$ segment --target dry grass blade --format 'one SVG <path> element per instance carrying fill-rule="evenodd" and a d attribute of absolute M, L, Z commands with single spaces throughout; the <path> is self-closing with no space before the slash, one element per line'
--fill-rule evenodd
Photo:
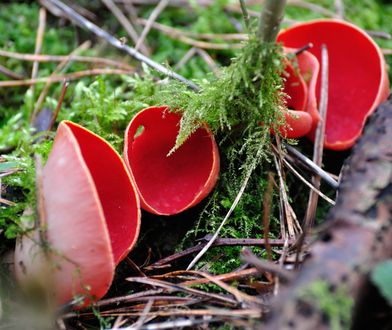
<path fill-rule="evenodd" d="M 89 76 L 102 75 L 108 74 L 109 75 L 128 75 L 133 73 L 133 71 L 117 69 L 93 69 L 91 70 L 86 70 L 58 76 L 43 77 L 41 78 L 22 80 L 4 81 L 0 81 L 0 87 L 10 87 L 25 86 L 29 86 L 42 83 L 46 83 L 50 81 L 52 83 L 57 82 L 61 82 L 65 80 L 69 81 L 78 79 Z"/>
<path fill-rule="evenodd" d="M 54 6 L 57 10 L 62 12 L 67 18 L 73 21 L 83 28 L 93 33 L 97 36 L 103 39 L 108 42 L 112 46 L 125 52 L 137 60 L 142 62 L 159 72 L 171 78 L 176 79 L 182 82 L 192 89 L 197 91 L 201 89 L 195 84 L 191 81 L 180 75 L 168 69 L 164 66 L 154 61 L 150 58 L 142 54 L 133 48 L 125 44 L 110 34 L 82 16 L 70 7 L 66 5 L 60 0 L 46 0 L 44 5 L 48 5 L 48 8 Z"/>
<path fill-rule="evenodd" d="M 206 309 L 171 309 L 147 313 L 148 316 L 162 317 L 181 316 L 216 316 L 228 318 L 235 318 L 239 317 L 252 318 L 260 318 L 262 315 L 262 311 L 256 308 L 240 309 L 227 309 L 210 308 Z M 140 316 L 144 312 L 119 312 L 115 313 L 111 312 L 103 312 L 101 316 Z"/>
<path fill-rule="evenodd" d="M 0 198 L 0 204 L 4 204 L 10 206 L 15 206 L 16 204 L 17 203 L 8 200 L 1 197 Z M 1 189 L 1 185 L 0 187 Z"/>
<path fill-rule="evenodd" d="M 205 49 L 225 50 L 230 49 L 236 49 L 244 47 L 239 43 L 216 43 L 208 42 L 200 40 L 196 40 L 188 36 L 182 31 L 178 29 L 174 28 L 154 22 L 150 26 L 160 31 L 171 38 L 178 40 L 184 43 L 198 48 Z M 146 26 L 148 23 L 148 21 L 144 19 L 140 19 L 137 21 Z"/>
<path fill-rule="evenodd" d="M 16 80 L 21 80 L 25 79 L 25 76 L 22 75 L 14 72 L 10 70 L 2 65 L 0 65 L 0 73 L 4 74 L 6 76 Z"/>
<path fill-rule="evenodd" d="M 191 269 L 200 259 L 208 250 L 213 244 L 216 239 L 217 239 L 220 232 L 227 221 L 238 204 L 244 192 L 253 171 L 248 171 L 248 172 L 240 189 L 235 199 L 226 215 L 222 221 L 220 225 L 213 235 L 210 240 L 197 255 L 192 261 L 187 268 L 187 270 Z"/>
<path fill-rule="evenodd" d="M 209 283 L 213 283 L 218 286 L 225 290 L 229 293 L 233 295 L 238 301 L 239 302 L 244 302 L 254 304 L 263 305 L 263 302 L 257 298 L 244 293 L 240 291 L 234 287 L 230 286 L 221 280 L 215 277 L 203 272 L 195 271 L 187 271 L 188 273 L 198 275 L 206 278 L 209 282 Z M 184 286 L 184 283 L 181 283 L 182 286 Z M 185 285 L 189 287 L 189 284 Z"/>
<path fill-rule="evenodd" d="M 334 2 L 336 11 L 338 16 L 340 19 L 344 19 L 345 17 L 345 12 L 344 5 L 342 0 L 335 0 Z"/>
<path fill-rule="evenodd" d="M 182 68 L 197 52 L 197 48 L 193 47 L 191 48 L 190 48 L 180 60 L 180 62 L 179 60 L 175 66 L 176 71 L 177 70 Z"/>
<path fill-rule="evenodd" d="M 59 64 L 49 77 L 53 77 L 57 75 L 65 68 L 67 64 L 69 64 L 73 55 L 78 52 L 89 48 L 91 44 L 90 42 L 85 42 L 77 48 L 69 55 L 62 61 Z M 45 99 L 51 85 L 51 81 L 49 80 L 48 80 L 45 85 L 39 96 L 37 101 L 35 104 L 34 110 L 31 116 L 30 122 L 33 123 L 38 113 L 41 109 L 43 103 Z"/>
<path fill-rule="evenodd" d="M 238 281 L 259 274 L 259 271 L 255 268 L 249 268 L 247 269 L 241 270 L 223 274 L 213 276 L 214 279 L 226 282 L 233 281 Z M 182 283 L 183 286 L 189 286 L 199 284 L 205 284 L 209 282 L 209 280 L 207 279 L 196 279 L 192 280 L 188 280 Z"/>
<path fill-rule="evenodd" d="M 267 253 L 268 260 L 272 260 L 272 251 L 271 247 L 269 243 L 270 223 L 270 216 L 272 199 L 273 187 L 273 181 L 274 183 L 273 174 L 269 171 L 268 177 L 268 181 L 266 190 L 264 194 L 263 205 L 263 232 L 264 240 L 266 241 L 266 245 L 265 245 Z"/>
<path fill-rule="evenodd" d="M 294 275 L 289 271 L 286 270 L 280 266 L 273 263 L 269 261 L 263 260 L 254 255 L 251 251 L 245 249 L 241 258 L 243 261 L 253 265 L 261 272 L 268 272 L 273 274 L 281 279 L 285 281 L 290 281 L 292 280 Z"/>
<path fill-rule="evenodd" d="M 135 50 L 138 50 L 143 43 L 147 36 L 150 30 L 152 25 L 156 20 L 162 11 L 165 9 L 169 2 L 169 0 L 160 0 L 158 4 L 154 9 L 150 16 L 149 17 L 141 34 L 135 45 Z"/>
<path fill-rule="evenodd" d="M 51 131 L 54 125 L 59 113 L 63 102 L 65 97 L 66 92 L 68 88 L 69 84 L 68 82 L 64 82 L 64 83 L 61 90 L 59 99 L 54 113 L 52 117 L 48 127 L 48 131 Z"/>
<path fill-rule="evenodd" d="M 288 0 L 289 5 L 307 9 L 315 13 L 317 13 L 327 17 L 336 18 L 340 18 L 339 15 L 319 5 L 307 1 L 299 0 Z"/>
<path fill-rule="evenodd" d="M 335 179 L 331 177 L 332 176 L 323 170 L 323 169 L 293 147 L 289 145 L 284 143 L 283 145 L 290 155 L 296 159 L 297 160 L 310 171 L 315 174 L 321 177 L 327 183 L 333 188 L 336 189 L 338 188 L 338 183 Z"/>
<path fill-rule="evenodd" d="M 145 278 L 131 277 L 126 279 L 127 281 L 132 282 L 150 285 L 150 286 L 154 286 L 163 288 L 172 292 L 182 292 L 187 293 L 204 298 L 217 300 L 223 302 L 233 305 L 237 305 L 237 301 L 225 296 L 217 294 L 204 292 L 199 290 L 185 287 L 171 283 L 160 280 L 156 280 L 149 278 Z"/>
<path fill-rule="evenodd" d="M 117 5 L 111 0 L 101 0 L 112 13 L 123 27 L 134 43 L 134 44 L 138 44 L 139 36 L 137 32 L 131 23 Z M 149 50 L 143 41 L 136 49 L 140 49 L 143 54 L 148 55 L 150 54 Z"/>
<path fill-rule="evenodd" d="M 218 66 L 211 56 L 208 53 L 208 52 L 203 49 L 198 48 L 197 51 L 197 52 L 200 56 L 203 59 L 214 74 L 217 77 L 221 76 L 220 75 L 220 71 Z"/>
<path fill-rule="evenodd" d="M 316 193 L 322 198 L 332 205 L 335 205 L 335 201 L 334 201 L 324 194 L 318 189 L 315 187 L 309 182 L 297 171 L 295 169 L 286 159 L 283 159 L 283 162 L 286 167 L 294 174 L 306 185 L 312 190 Z"/>
<path fill-rule="evenodd" d="M 131 70 L 133 68 L 131 66 L 125 63 L 105 58 L 94 57 L 84 56 L 80 56 L 73 54 L 76 50 L 69 55 L 63 55 L 29 54 L 25 54 L 13 52 L 2 50 L 0 50 L 0 56 L 2 56 L 24 61 L 51 62 L 67 62 L 71 61 L 89 63 L 101 65 L 111 66 L 127 70 Z M 81 44 L 77 49 L 85 49 L 86 45 L 91 44 L 88 42 Z"/>
<path fill-rule="evenodd" d="M 156 330 L 167 329 L 186 328 L 190 327 L 192 328 L 195 326 L 199 325 L 203 325 L 207 323 L 210 323 L 219 321 L 221 320 L 217 319 L 209 318 L 208 320 L 202 319 L 178 319 L 174 321 L 169 321 L 147 325 L 141 327 L 141 330 Z M 131 327 L 126 327 L 128 328 L 114 329 L 117 330 L 130 330 L 133 328 Z"/>
<path fill-rule="evenodd" d="M 316 165 L 321 166 L 322 162 L 325 133 L 326 120 L 328 104 L 328 76 L 329 72 L 328 67 L 328 52 L 326 46 L 322 44 L 321 51 L 322 62 L 321 65 L 321 82 L 320 105 L 319 113 L 321 118 L 319 122 L 317 127 L 315 136 L 313 156 L 313 160 Z M 311 190 L 310 194 L 306 213 L 305 218 L 305 233 L 309 232 L 313 226 L 315 218 L 316 211 L 318 199 L 318 194 Z M 315 175 L 312 179 L 312 183 L 315 188 L 319 190 L 320 186 L 320 177 Z"/>
<path fill-rule="evenodd" d="M 302 230 L 294 214 L 292 209 L 289 204 L 288 197 L 282 172 L 282 165 L 277 156 L 274 153 L 274 161 L 276 169 L 278 174 L 279 182 L 279 191 L 284 219 L 287 226 L 288 233 L 290 240 L 296 237 L 297 233 L 301 233 Z"/>
<path fill-rule="evenodd" d="M 174 254 L 157 261 L 149 266 L 145 267 L 146 270 L 149 270 L 157 268 L 162 268 L 170 266 L 169 263 L 181 258 L 202 250 L 210 240 L 212 237 L 212 235 L 207 235 L 202 239 L 207 241 L 207 243 L 201 243 L 197 245 L 180 252 Z M 264 239 L 245 239 L 221 238 L 217 238 L 211 247 L 222 246 L 263 246 L 266 244 Z M 270 239 L 268 243 L 271 246 L 283 246 L 285 241 L 281 239 Z"/>
<path fill-rule="evenodd" d="M 143 311 L 136 323 L 130 328 L 136 330 L 140 330 L 145 321 L 146 320 L 149 313 L 150 312 L 154 302 L 154 300 L 150 299 L 143 310 Z"/>
<path fill-rule="evenodd" d="M 39 15 L 39 22 L 37 32 L 34 55 L 35 54 L 36 55 L 40 53 L 42 48 L 43 41 L 46 24 L 46 12 L 45 8 L 40 8 Z M 32 68 L 31 79 L 35 79 L 37 77 L 38 73 L 39 63 L 35 61 Z"/>

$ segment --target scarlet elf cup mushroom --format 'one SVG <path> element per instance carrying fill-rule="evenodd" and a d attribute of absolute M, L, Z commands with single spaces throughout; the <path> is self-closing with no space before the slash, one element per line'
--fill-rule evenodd
<path fill-rule="evenodd" d="M 218 178 L 219 172 L 219 152 L 213 135 L 207 127 L 198 128 L 173 154 L 167 155 L 175 144 L 176 138 L 179 131 L 181 116 L 177 114 L 170 112 L 166 106 L 160 107 L 150 107 L 139 112 L 131 121 L 125 133 L 124 158 L 139 193 L 142 208 L 149 212 L 161 215 L 171 215 L 179 213 L 197 204 L 211 192 Z"/>
<path fill-rule="evenodd" d="M 40 215 L 44 224 L 43 233 L 45 242 L 41 241 L 42 236 L 36 231 L 25 235 L 17 242 L 15 254 L 16 276 L 23 287 L 34 285 L 41 280 L 49 281 L 41 284 L 49 294 L 53 295 L 56 303 L 60 304 L 70 301 L 76 296 L 83 296 L 90 302 L 100 299 L 107 291 L 113 279 L 115 267 L 133 247 L 138 236 L 140 224 L 140 214 L 139 199 L 129 174 L 121 157 L 106 141 L 84 128 L 71 122 L 65 121 L 59 125 L 53 147 L 42 173 L 42 202 Z"/>
<path fill-rule="evenodd" d="M 284 92 L 287 96 L 286 105 L 289 110 L 285 113 L 286 121 L 286 126 L 280 128 L 281 134 L 287 138 L 298 138 L 304 136 L 310 132 L 312 128 L 316 126 L 319 120 L 319 115 L 317 109 L 317 105 L 315 93 L 317 77 L 319 70 L 319 65 L 317 59 L 307 51 L 303 51 L 296 56 L 294 60 L 290 60 L 289 57 L 296 53 L 296 49 L 288 48 L 283 48 L 287 56 L 286 65 L 284 75 L 285 81 Z"/>
<path fill-rule="evenodd" d="M 321 62 L 321 47 L 324 43 L 328 49 L 329 65 L 329 82 L 328 105 L 324 147 L 336 150 L 343 150 L 351 147 L 360 135 L 367 117 L 371 114 L 380 103 L 386 99 L 389 93 L 389 84 L 384 57 L 380 49 L 370 37 L 364 31 L 352 24 L 341 21 L 324 19 L 297 24 L 281 32 L 278 36 L 277 41 L 288 47 L 298 48 L 312 42 L 313 46 L 309 51 Z M 320 96 L 320 75 L 318 75 L 316 90 L 317 100 Z M 313 140 L 316 126 L 314 124 L 308 136 Z"/>

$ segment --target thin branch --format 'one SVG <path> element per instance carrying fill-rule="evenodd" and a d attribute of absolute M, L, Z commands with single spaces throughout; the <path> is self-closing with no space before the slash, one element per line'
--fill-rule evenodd
<path fill-rule="evenodd" d="M 148 266 L 144 268 L 148 270 L 156 268 L 160 268 L 164 267 L 170 263 L 174 261 L 184 257 L 202 250 L 210 240 L 212 237 L 212 235 L 207 235 L 203 240 L 208 241 L 205 243 L 201 243 L 197 245 L 180 252 L 174 254 L 157 261 Z M 221 238 L 217 238 L 211 247 L 228 246 L 264 246 L 266 243 L 264 239 L 248 239 Z M 269 246 L 281 246 L 284 244 L 284 240 L 280 239 L 269 239 Z"/>
<path fill-rule="evenodd" d="M 321 118 L 318 124 L 315 135 L 314 149 L 313 160 L 316 165 L 321 166 L 322 162 L 324 144 L 326 120 L 328 104 L 328 76 L 329 72 L 328 67 L 328 52 L 326 46 L 322 45 L 321 49 L 322 61 L 321 83 L 320 106 L 319 112 Z M 314 221 L 316 213 L 317 203 L 318 199 L 318 195 L 312 190 L 310 193 L 309 198 L 308 205 L 305 217 L 305 232 L 309 232 L 313 226 Z M 319 190 L 320 184 L 320 177 L 315 175 L 312 179 L 312 183 L 315 188 Z"/>
<path fill-rule="evenodd" d="M 68 89 L 69 83 L 68 81 L 65 81 L 62 87 L 59 99 L 54 113 L 52 117 L 48 127 L 48 131 L 51 131 L 57 118 L 64 100 L 67 89 Z"/>
<path fill-rule="evenodd" d="M 59 0 L 47 0 L 47 2 L 55 6 L 60 10 L 70 19 L 83 28 L 93 33 L 97 36 L 105 40 L 111 45 L 116 48 L 125 52 L 137 60 L 142 62 L 159 72 L 167 76 L 178 80 L 186 84 L 190 88 L 197 91 L 201 89 L 191 81 L 176 73 L 162 65 L 156 62 L 137 51 L 133 48 L 123 43 L 119 40 L 110 34 L 82 16 Z"/>

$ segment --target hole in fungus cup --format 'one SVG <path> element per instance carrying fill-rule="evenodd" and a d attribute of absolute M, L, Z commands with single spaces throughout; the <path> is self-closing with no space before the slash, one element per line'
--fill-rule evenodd
<path fill-rule="evenodd" d="M 22 287 L 28 289 L 33 286 L 40 286 L 53 297 L 55 303 L 63 304 L 78 296 L 83 296 L 85 304 L 98 300 L 105 295 L 111 284 L 116 266 L 128 253 L 134 245 L 139 234 L 140 220 L 139 200 L 132 181 L 121 157 L 106 141 L 84 128 L 71 122 L 63 121 L 59 125 L 53 147 L 42 173 L 42 203 L 40 213 L 41 221 L 44 225 L 45 243 L 41 239 L 38 230 L 28 233 L 17 241 L 15 254 L 16 276 Z"/>
<path fill-rule="evenodd" d="M 134 116 L 127 128 L 125 135 L 124 158 L 139 193 L 142 208 L 149 212 L 160 215 L 174 215 L 194 206 L 207 196 L 214 187 L 219 175 L 219 152 L 213 135 L 207 127 L 198 128 L 170 157 L 168 154 L 175 144 L 176 138 L 179 131 L 181 116 L 177 114 L 169 112 L 166 106 L 160 107 L 151 107 L 143 110 Z M 144 127 L 141 133 L 139 127 Z"/>
<path fill-rule="evenodd" d="M 389 85 L 385 61 L 380 49 L 375 43 L 364 31 L 352 24 L 343 21 L 323 19 L 297 24 L 279 33 L 277 41 L 282 42 L 284 46 L 298 48 L 308 43 L 312 43 L 313 47 L 309 50 L 321 63 L 321 45 L 325 44 L 328 50 L 329 64 L 329 82 L 328 105 L 324 148 L 336 150 L 342 150 L 350 148 L 355 142 L 361 133 L 367 117 L 371 114 L 380 103 L 386 99 L 389 93 Z M 320 78 L 318 75 L 316 90 L 317 100 L 320 96 Z M 314 139 L 315 126 L 313 126 L 309 136 Z"/>

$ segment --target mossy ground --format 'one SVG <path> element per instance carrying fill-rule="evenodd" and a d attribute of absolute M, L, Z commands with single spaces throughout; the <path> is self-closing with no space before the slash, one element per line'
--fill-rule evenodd
<path fill-rule="evenodd" d="M 267 95 L 275 97 L 279 79 L 279 50 L 268 67 L 274 68 L 269 74 L 270 81 L 251 95 L 243 96 L 252 86 L 245 85 L 260 72 L 265 72 L 261 63 L 250 65 L 241 65 L 241 50 L 223 50 L 212 50 L 208 52 L 219 66 L 228 66 L 235 56 L 240 68 L 244 70 L 237 80 L 230 80 L 237 70 L 223 69 L 223 79 L 215 79 L 205 61 L 200 56 L 195 56 L 177 72 L 188 78 L 196 80 L 202 87 L 202 98 L 178 85 L 163 85 L 157 83 L 158 74 L 145 69 L 134 76 L 102 76 L 98 78 L 86 78 L 70 84 L 57 123 L 62 119 L 72 120 L 103 136 L 118 150 L 122 150 L 123 132 L 129 121 L 136 112 L 150 105 L 169 103 L 175 109 L 188 109 L 179 143 L 202 121 L 206 121 L 214 131 L 220 144 L 222 161 L 222 174 L 217 188 L 208 199 L 194 209 L 173 219 L 164 219 L 146 214 L 139 246 L 134 253 L 140 253 L 139 259 L 143 259 L 148 254 L 140 252 L 148 247 L 153 247 L 152 255 L 155 259 L 194 244 L 196 238 L 212 232 L 217 228 L 238 192 L 246 171 L 253 170 L 252 178 L 239 204 L 221 234 L 223 237 L 244 238 L 262 238 L 263 194 L 267 184 L 267 173 L 274 170 L 270 162 L 268 149 L 269 133 L 259 124 L 259 115 L 264 113 L 263 122 L 279 122 L 278 99 L 269 99 L 262 105 L 257 93 L 262 90 L 260 97 Z M 0 205 L 0 224 L 2 249 L 8 249 L 19 232 L 20 217 L 26 207 L 35 205 L 34 153 L 40 153 L 45 159 L 50 149 L 54 132 L 37 142 L 37 135 L 30 127 L 29 120 L 39 94 L 43 87 L 42 83 L 33 89 L 24 87 L 12 88 L 0 88 L 0 151 L 4 161 L 0 166 L 7 164 L 19 171 L 2 179 L 2 196 L 17 203 L 14 207 Z M 10 3 L 2 5 L 0 13 L 0 44 L 4 50 L 33 54 L 39 7 L 34 3 Z M 192 10 L 169 7 L 159 17 L 160 23 L 199 33 L 236 33 L 229 16 L 242 23 L 241 14 L 226 14 L 222 8 L 231 1 L 219 0 L 207 9 L 192 4 Z M 364 29 L 385 31 L 392 34 L 392 5 L 374 0 L 344 0 L 347 18 Z M 61 26 L 57 19 L 50 16 L 44 39 L 42 53 L 67 55 L 90 36 L 70 25 Z M 174 67 L 191 47 L 156 30 L 152 30 L 147 39 L 153 51 L 152 59 Z M 209 251 L 198 265 L 215 273 L 221 273 L 231 271 L 240 265 L 240 248 L 220 248 Z M 291 202 L 301 220 L 306 205 L 307 188 L 301 186 L 296 179 L 288 175 L 286 184 Z M 132 61 L 129 57 L 114 51 L 97 39 L 94 46 L 80 54 L 94 56 L 106 56 L 126 62 Z M 30 76 L 32 64 L 0 56 L 0 64 L 20 74 Z M 294 6 L 287 6 L 286 17 L 290 19 L 305 20 L 322 17 L 322 14 Z M 278 213 L 278 192 L 274 191 L 272 201 L 270 238 L 279 236 Z M 119 37 L 127 35 L 109 13 L 100 18 L 100 23 Z M 54 110 L 62 84 L 53 84 L 44 103 L 44 107 Z M 162 228 L 172 233 L 158 246 L 151 243 L 151 237 L 162 232 Z M 40 63 L 39 76 L 49 76 L 57 65 L 53 63 Z M 326 167 L 332 171 L 340 165 L 327 159 L 344 158 L 345 154 L 335 153 L 330 158 L 328 152 L 326 156 Z M 89 65 L 74 62 L 63 72 L 72 72 L 89 68 Z M 312 1 L 330 10 L 334 10 L 334 0 Z M 317 218 L 322 219 L 329 207 L 321 200 Z M 81 1 L 81 4 L 93 10 L 100 6 L 99 1 Z M 376 39 L 381 47 L 392 49 L 392 40 Z M 299 146 L 305 153 L 311 151 L 311 144 L 301 140 Z M 154 7 L 143 7 L 139 15 L 147 18 Z M 175 232 L 176 225 L 188 222 L 179 233 Z M 260 256 L 266 253 L 261 249 L 254 249 Z M 258 111 L 266 104 L 269 111 Z M 392 57 L 387 57 L 387 62 L 392 65 Z M 1 82 L 9 78 L 0 75 Z M 257 147 L 263 152 L 256 156 Z M 257 135 L 263 137 L 255 144 Z M 177 92 L 174 102 L 171 94 Z M 261 71 L 253 70 L 255 66 Z"/>

